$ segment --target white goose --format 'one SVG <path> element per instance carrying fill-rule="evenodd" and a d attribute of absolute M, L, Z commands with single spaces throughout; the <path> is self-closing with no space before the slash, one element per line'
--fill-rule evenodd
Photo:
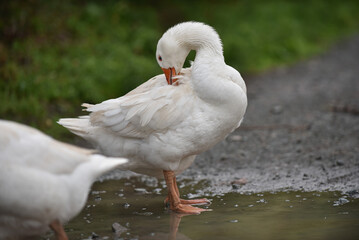
<path fill-rule="evenodd" d="M 99 155 L 94 155 L 91 151 L 57 141 L 35 129 L 11 121 L 0 120 L 0 239 L 26 239 L 40 235 L 50 228 L 55 232 L 57 239 L 65 240 L 67 237 L 61 224 L 78 214 L 84 205 L 91 185 L 100 175 L 126 162 L 126 159 L 118 158 L 109 158 Z"/>
<path fill-rule="evenodd" d="M 239 72 L 225 63 L 223 54 L 221 41 L 216 31 L 211 27 L 202 23 L 194 22 L 184 22 L 169 29 L 158 42 L 156 56 L 158 63 L 165 73 L 154 77 L 122 97 L 105 101 L 97 105 L 82 104 L 91 115 L 78 118 L 60 119 L 59 123 L 74 133 L 86 139 L 106 155 L 120 157 L 125 157 L 132 160 L 124 168 L 135 172 L 157 177 L 164 176 L 168 189 L 168 200 L 172 210 L 182 213 L 196 214 L 206 210 L 189 205 L 192 204 L 208 203 L 208 199 L 188 200 L 180 199 L 175 176 L 189 167 L 194 160 L 196 155 L 212 147 L 239 126 L 244 116 L 247 105 L 246 86 Z M 190 50 L 196 50 L 196 56 L 191 68 L 182 69 L 185 60 Z"/>

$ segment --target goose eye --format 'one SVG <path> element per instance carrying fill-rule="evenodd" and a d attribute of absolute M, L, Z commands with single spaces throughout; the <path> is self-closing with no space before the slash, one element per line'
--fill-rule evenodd
<path fill-rule="evenodd" d="M 162 61 L 162 57 L 160 56 L 158 56 L 158 60 L 161 61 Z"/>

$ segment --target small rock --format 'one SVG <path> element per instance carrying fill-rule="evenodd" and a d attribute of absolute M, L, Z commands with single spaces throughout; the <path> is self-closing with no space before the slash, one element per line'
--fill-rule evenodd
<path fill-rule="evenodd" d="M 153 190 L 153 193 L 157 194 L 161 194 L 162 189 L 161 188 L 157 188 Z"/>
<path fill-rule="evenodd" d="M 350 197 L 355 198 L 359 198 L 359 191 L 355 190 L 350 190 L 352 191 L 348 191 L 347 193 Z"/>
<path fill-rule="evenodd" d="M 150 216 L 154 214 L 151 212 L 133 212 L 133 214 L 143 216 Z"/>
<path fill-rule="evenodd" d="M 277 105 L 275 106 L 271 109 L 271 113 L 274 114 L 281 114 L 283 111 L 283 107 L 281 105 Z"/>
<path fill-rule="evenodd" d="M 124 227 L 118 223 L 116 222 L 112 224 L 112 230 L 116 235 L 117 236 L 119 237 L 120 235 L 128 230 L 126 227 Z"/>
<path fill-rule="evenodd" d="M 220 157 L 220 161 L 224 161 L 230 158 L 230 156 L 228 154 L 222 153 Z"/>
<path fill-rule="evenodd" d="M 95 191 L 95 190 L 91 192 L 92 195 L 96 195 L 104 193 L 106 193 L 106 191 Z"/>
<path fill-rule="evenodd" d="M 243 138 L 239 135 L 232 135 L 230 138 L 230 140 L 235 142 L 243 140 L 241 139 Z"/>
<path fill-rule="evenodd" d="M 248 181 L 246 180 L 248 179 L 242 178 L 238 179 L 237 179 L 231 182 L 231 184 L 243 185 L 247 184 Z"/>
<path fill-rule="evenodd" d="M 264 199 L 261 199 L 255 202 L 259 203 L 266 203 L 268 202 Z"/>
<path fill-rule="evenodd" d="M 99 235 L 98 235 L 94 232 L 92 232 L 91 239 L 98 239 L 99 237 Z"/>
<path fill-rule="evenodd" d="M 274 180 L 279 180 L 281 177 L 277 174 L 271 179 Z"/>
<path fill-rule="evenodd" d="M 337 166 L 343 166 L 344 164 L 345 163 L 341 160 L 337 160 L 336 163 Z"/>
<path fill-rule="evenodd" d="M 338 206 L 343 205 L 349 202 L 349 200 L 343 197 L 341 198 L 339 198 L 336 202 L 335 200 L 333 206 Z"/>
<path fill-rule="evenodd" d="M 143 193 L 144 194 L 148 193 L 146 189 L 144 188 L 135 188 L 134 191 L 138 193 Z"/>

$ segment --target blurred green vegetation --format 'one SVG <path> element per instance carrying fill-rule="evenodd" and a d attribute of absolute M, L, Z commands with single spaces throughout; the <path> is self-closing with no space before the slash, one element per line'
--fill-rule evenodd
<path fill-rule="evenodd" d="M 122 95 L 153 76 L 162 73 L 155 60 L 156 42 L 167 28 L 179 22 L 192 20 L 204 22 L 216 28 L 223 41 L 226 62 L 240 71 L 243 75 L 260 72 L 281 65 L 293 63 L 324 51 L 335 41 L 359 30 L 359 0 L 315 0 L 291 1 L 287 0 L 199 1 L 180 0 L 174 1 L 124 1 L 78 1 L 17 0 L 0 2 L 0 118 L 18 121 L 34 126 L 58 138 L 65 139 L 73 136 L 54 122 L 61 117 L 74 117 L 81 114 L 81 102 L 95 103 Z"/>

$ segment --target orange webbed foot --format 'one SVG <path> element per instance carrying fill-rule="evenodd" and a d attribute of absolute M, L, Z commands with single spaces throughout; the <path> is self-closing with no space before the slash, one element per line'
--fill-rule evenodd
<path fill-rule="evenodd" d="M 188 200 L 180 199 L 180 203 L 182 204 L 189 205 L 208 205 L 212 203 L 208 200 L 209 199 L 203 198 L 201 199 L 190 199 Z"/>
<path fill-rule="evenodd" d="M 210 205 L 211 203 L 211 201 L 205 198 L 201 198 L 203 199 L 191 199 L 187 200 L 183 199 L 180 199 L 180 203 L 186 205 Z M 164 200 L 164 202 L 167 206 L 169 203 L 169 197 L 165 197 L 167 198 Z"/>
<path fill-rule="evenodd" d="M 184 214 L 200 214 L 202 212 L 209 211 L 213 211 L 210 209 L 204 209 L 191 206 L 191 205 L 180 204 L 175 207 L 171 207 L 171 210 L 177 213 Z"/>

